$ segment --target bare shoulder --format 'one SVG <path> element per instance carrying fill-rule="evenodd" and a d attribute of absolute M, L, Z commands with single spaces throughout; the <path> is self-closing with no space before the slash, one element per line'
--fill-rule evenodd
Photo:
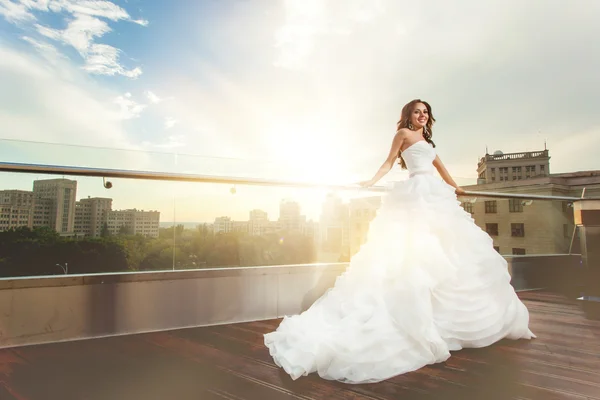
<path fill-rule="evenodd" d="M 396 134 L 396 137 L 403 138 L 405 138 L 411 134 L 411 131 L 407 128 L 402 128 L 398 130 Z"/>

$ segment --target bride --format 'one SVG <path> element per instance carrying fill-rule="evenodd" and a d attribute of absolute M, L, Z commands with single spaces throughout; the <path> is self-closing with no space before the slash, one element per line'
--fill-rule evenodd
<path fill-rule="evenodd" d="M 316 371 L 322 378 L 350 383 L 374 383 L 448 359 L 451 351 L 488 346 L 502 339 L 530 339 L 536 336 L 528 328 L 530 314 L 511 286 L 506 260 L 493 249 L 492 239 L 474 223 L 470 215 L 461 208 L 455 194 L 465 193 L 452 179 L 435 151 L 432 136 L 433 115 L 429 104 L 420 100 L 414 100 L 404 106 L 388 158 L 371 180 L 361 183 L 366 187 L 374 184 L 389 172 L 398 157 L 401 166 L 409 170 L 410 178 L 402 182 L 396 182 L 385 198 L 376 218 L 371 222 L 367 242 L 352 259 L 346 271 L 337 278 L 335 285 L 302 314 L 285 317 L 276 331 L 266 334 L 264 340 L 276 364 L 281 367 L 294 379 Z M 438 171 L 445 182 L 434 176 L 434 170 Z"/>

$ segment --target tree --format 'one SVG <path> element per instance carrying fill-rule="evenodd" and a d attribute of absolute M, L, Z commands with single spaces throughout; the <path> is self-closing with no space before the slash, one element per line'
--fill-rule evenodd
<path fill-rule="evenodd" d="M 134 231 L 132 227 L 128 225 L 122 225 L 119 229 L 119 235 L 123 236 L 132 235 L 134 234 Z"/>
<path fill-rule="evenodd" d="M 108 226 L 109 225 L 105 222 L 103 225 L 101 232 L 101 237 L 109 237 L 111 235 Z"/>
<path fill-rule="evenodd" d="M 32 230 L 28 228 L 21 228 L 0 233 L 0 253 L 3 257 L 0 261 L 0 276 L 10 277 L 20 276 L 52 275 L 65 273 L 57 264 L 64 265 L 68 262 L 70 274 L 126 271 L 128 267 L 127 253 L 123 244 L 110 238 L 86 239 L 80 239 L 63 238 L 51 229 L 45 228 L 36 228 Z"/>

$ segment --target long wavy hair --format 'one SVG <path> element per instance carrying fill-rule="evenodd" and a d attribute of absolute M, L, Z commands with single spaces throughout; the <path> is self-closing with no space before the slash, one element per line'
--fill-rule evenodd
<path fill-rule="evenodd" d="M 410 122 L 411 116 L 417 104 L 420 103 L 424 104 L 427 109 L 428 113 L 428 120 L 425 127 L 423 129 L 423 138 L 435 148 L 435 144 L 432 139 L 432 127 L 436 119 L 433 116 L 431 106 L 426 102 L 419 99 L 415 99 L 406 104 L 402 109 L 400 119 L 397 123 L 397 127 L 396 132 L 403 128 L 412 129 Z M 400 150 L 398 153 L 399 163 L 402 169 L 407 169 L 406 163 L 402 157 Z"/>

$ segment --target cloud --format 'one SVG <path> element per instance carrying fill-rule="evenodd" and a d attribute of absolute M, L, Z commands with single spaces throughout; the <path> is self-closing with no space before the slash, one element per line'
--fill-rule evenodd
<path fill-rule="evenodd" d="M 136 145 L 125 129 L 124 120 L 136 116 L 143 107 L 132 100 L 130 96 L 124 95 L 120 96 L 109 90 L 98 86 L 78 69 L 59 59 L 57 66 L 43 62 L 41 58 L 31 54 L 27 54 L 5 46 L 0 46 L 0 84 L 5 90 L 0 91 L 0 124 L 3 128 L 2 137 L 8 139 L 19 139 L 36 142 L 63 143 L 73 145 L 137 149 Z M 22 152 L 12 152 L 6 147 L 2 158 L 17 160 L 13 157 L 32 157 L 37 163 L 52 163 L 78 165 L 107 166 L 106 159 L 117 168 L 145 165 L 142 158 L 135 156 L 121 158 L 117 157 L 109 157 L 100 150 L 86 150 L 82 148 L 77 151 L 64 147 L 40 145 L 27 145 L 27 150 Z M 51 48 L 38 43 L 44 51 L 52 52 Z"/>
<path fill-rule="evenodd" d="M 123 51 L 112 46 L 95 42 L 111 30 L 107 20 L 114 22 L 122 20 L 127 21 L 143 26 L 148 26 L 148 21 L 141 19 L 134 20 L 123 8 L 110 1 L 38 0 L 17 0 L 16 2 L 4 0 L 0 0 L 0 12 L 9 22 L 16 23 L 32 22 L 39 34 L 55 41 L 74 48 L 84 60 L 83 69 L 92 74 L 107 75 L 111 76 L 120 75 L 134 79 L 139 77 L 142 73 L 141 67 L 127 68 L 121 64 L 120 59 Z M 33 12 L 66 13 L 68 23 L 66 29 L 58 29 L 36 23 L 37 19 L 33 13 Z"/>
<path fill-rule="evenodd" d="M 139 117 L 141 113 L 146 107 L 146 105 L 135 102 L 132 98 L 132 94 L 128 92 L 121 96 L 119 96 L 114 99 L 114 103 L 119 106 L 121 118 L 124 119 L 130 119 Z"/>
<path fill-rule="evenodd" d="M 29 7 L 22 3 L 16 3 L 10 0 L 0 0 L 0 15 L 4 17 L 7 21 L 13 23 L 17 23 L 31 21 L 35 20 L 34 15 L 29 11 Z"/>
<path fill-rule="evenodd" d="M 59 61 L 64 60 L 68 60 L 68 57 L 58 51 L 55 46 L 48 43 L 37 40 L 23 35 L 22 39 L 32 45 L 46 60 L 52 64 L 56 65 Z"/>
<path fill-rule="evenodd" d="M 171 117 L 167 117 L 165 120 L 165 129 L 170 129 L 174 127 L 179 121 Z"/>
<path fill-rule="evenodd" d="M 163 99 L 162 99 L 156 95 L 156 94 L 151 91 L 145 91 L 144 93 L 147 98 L 151 103 L 156 104 L 160 103 Z"/>

